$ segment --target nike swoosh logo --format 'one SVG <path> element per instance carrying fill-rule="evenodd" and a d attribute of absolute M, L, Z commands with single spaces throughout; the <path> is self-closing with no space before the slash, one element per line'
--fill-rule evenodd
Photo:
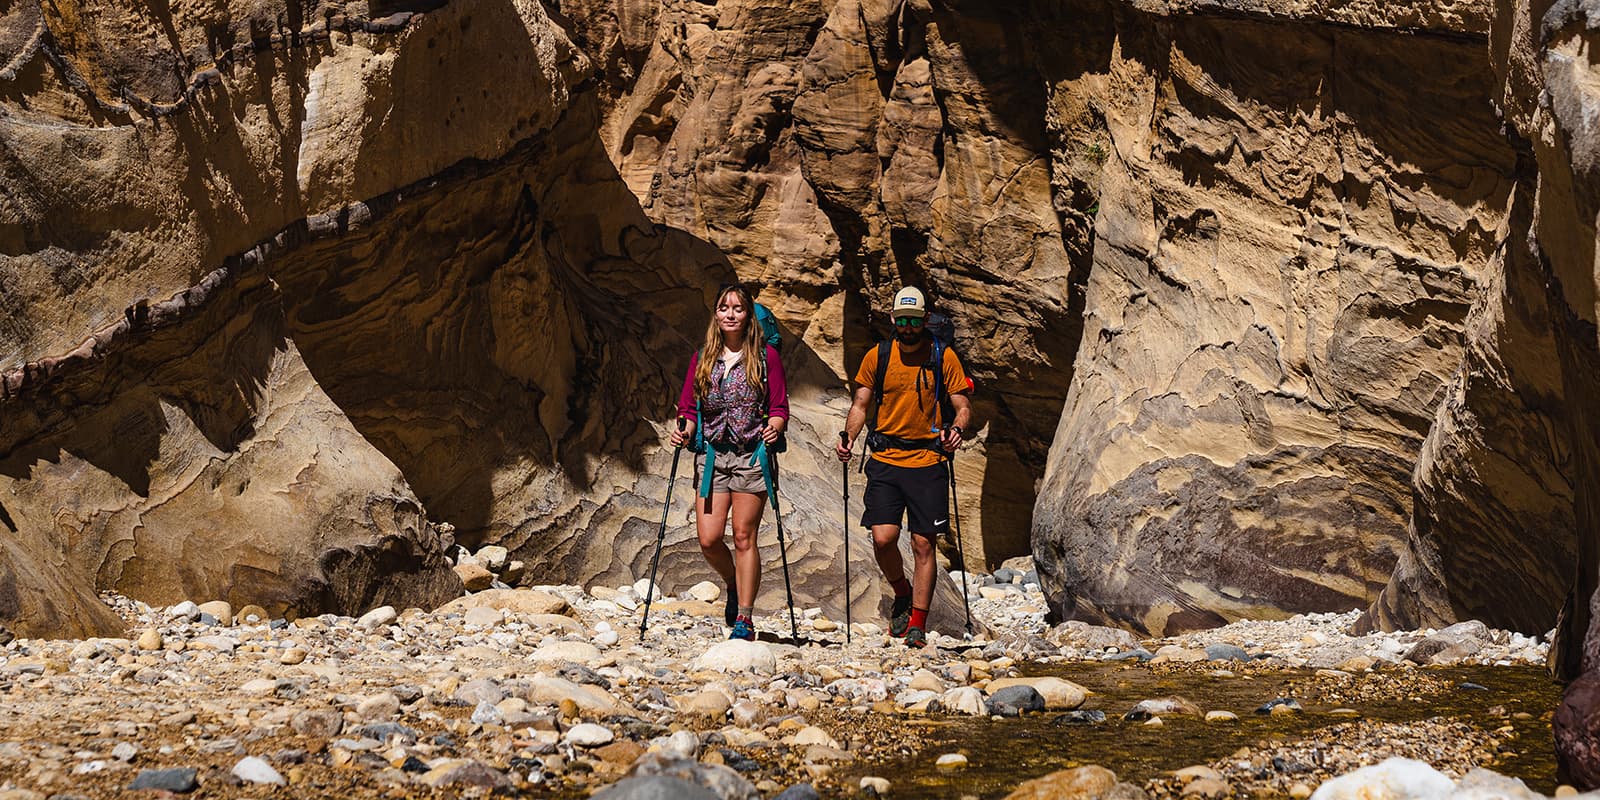
<path fill-rule="evenodd" d="M 942 519 L 935 522 L 936 526 L 945 524 L 948 520 L 948 518 Z"/>

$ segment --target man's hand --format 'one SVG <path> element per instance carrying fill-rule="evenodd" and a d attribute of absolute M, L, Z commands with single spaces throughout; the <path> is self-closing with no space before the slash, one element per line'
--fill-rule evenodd
<path fill-rule="evenodd" d="M 682 447 L 692 439 L 697 424 L 693 421 L 680 417 L 676 428 L 671 433 L 669 439 L 670 443 L 675 447 Z"/>
<path fill-rule="evenodd" d="M 960 446 L 964 440 L 963 430 L 958 426 L 952 426 L 945 428 L 941 436 L 941 445 L 944 450 L 948 452 L 952 452 Z"/>
<path fill-rule="evenodd" d="M 848 462 L 853 452 L 853 442 L 849 441 L 847 434 L 841 432 L 839 439 L 835 446 L 835 451 L 837 456 L 841 462 Z"/>

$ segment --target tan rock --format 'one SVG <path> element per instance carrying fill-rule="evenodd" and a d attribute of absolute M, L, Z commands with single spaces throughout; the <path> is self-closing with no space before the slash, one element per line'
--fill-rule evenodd
<path fill-rule="evenodd" d="M 436 609 L 434 613 L 440 615 L 465 612 L 473 607 L 489 607 L 509 613 L 531 615 L 544 615 L 549 614 L 564 615 L 570 612 L 570 606 L 559 596 L 545 592 L 523 589 L 497 589 L 484 591 L 468 596 L 458 598 Z"/>
<path fill-rule="evenodd" d="M 1021 677 L 1017 678 L 1001 678 L 990 681 L 984 688 L 986 694 L 992 695 L 1002 689 L 1010 686 L 1025 685 L 1034 688 L 1044 699 L 1047 709 L 1058 710 L 1067 710 L 1076 709 L 1084 703 L 1088 694 L 1085 688 L 1069 681 L 1053 677 Z"/>
<path fill-rule="evenodd" d="M 1005 800 L 1095 800 L 1108 792 L 1118 783 L 1116 774 L 1100 766 L 1086 766 L 1055 772 L 1024 782 L 1006 796 Z"/>
<path fill-rule="evenodd" d="M 489 589 L 495 578 L 494 574 L 484 567 L 476 563 L 459 563 L 452 568 L 454 572 L 466 590 L 470 592 L 476 592 Z"/>

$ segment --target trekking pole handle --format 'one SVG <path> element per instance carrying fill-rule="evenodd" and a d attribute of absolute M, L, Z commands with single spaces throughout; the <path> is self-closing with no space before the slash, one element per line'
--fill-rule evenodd
<path fill-rule="evenodd" d="M 686 428 L 686 418 L 679 416 L 676 421 L 677 431 L 682 434 Z M 687 443 L 681 443 L 675 446 L 680 449 Z"/>

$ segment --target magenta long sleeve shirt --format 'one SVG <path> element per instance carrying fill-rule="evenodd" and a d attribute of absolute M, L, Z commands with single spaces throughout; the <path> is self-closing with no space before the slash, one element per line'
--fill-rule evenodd
<path fill-rule="evenodd" d="M 703 432 L 708 441 L 720 442 L 747 443 L 754 439 L 768 417 L 789 418 L 786 381 L 781 360 L 776 349 L 768 345 L 766 349 L 767 397 L 763 400 L 747 381 L 741 363 L 726 371 L 720 363 L 713 365 L 711 391 L 701 404 Z M 692 355 L 684 381 L 678 405 L 679 416 L 693 420 L 696 412 L 696 401 L 694 379 L 698 366 L 699 352 Z"/>

